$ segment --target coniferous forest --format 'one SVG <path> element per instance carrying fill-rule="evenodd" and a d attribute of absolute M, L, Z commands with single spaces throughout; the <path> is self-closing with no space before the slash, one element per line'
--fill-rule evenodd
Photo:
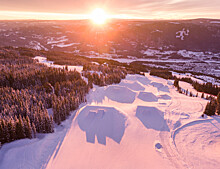
<path fill-rule="evenodd" d="M 93 84 L 100 86 L 109 85 L 115 83 L 120 83 L 120 81 L 126 77 L 128 70 L 120 66 L 104 64 L 97 65 L 87 61 L 85 65 L 83 65 L 83 71 L 82 75 L 88 79 L 88 84 L 83 80 L 81 74 L 76 71 L 68 71 L 68 67 L 61 69 L 48 67 L 42 64 L 37 63 L 33 58 L 38 52 L 21 48 L 16 49 L 14 48 L 8 47 L 6 48 L 0 48 L 0 126 L 0 143 L 2 144 L 16 140 L 26 138 L 31 138 L 36 137 L 36 133 L 52 133 L 54 130 L 54 124 L 58 125 L 68 117 L 71 111 L 76 110 L 81 103 L 86 101 L 86 95 L 89 91 L 90 88 L 93 88 Z M 48 109 L 52 108 L 52 114 L 48 114 Z M 130 70 L 131 74 L 134 70 Z M 54 56 L 58 57 L 60 56 L 56 55 Z"/>
<path fill-rule="evenodd" d="M 85 97 L 89 90 L 89 86 L 87 84 L 82 78 L 79 72 L 73 71 L 68 71 L 66 68 L 64 69 L 51 68 L 38 63 L 34 59 L 29 56 L 21 56 L 16 51 L 5 48 L 0 50 L 0 140 L 1 144 L 24 138 L 29 138 L 36 137 L 36 133 L 50 133 L 54 131 L 54 122 L 59 124 L 69 116 L 70 112 L 76 109 L 80 104 L 86 100 Z M 53 114 L 49 114 L 47 109 L 53 108 Z"/>

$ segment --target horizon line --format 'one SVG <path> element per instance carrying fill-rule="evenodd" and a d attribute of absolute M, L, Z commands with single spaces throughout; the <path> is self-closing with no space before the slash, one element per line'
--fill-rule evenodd
<path fill-rule="evenodd" d="M 57 13 L 37 12 L 31 12 L 25 11 L 27 12 L 21 11 L 0 11 L 0 21 L 16 21 L 21 20 L 19 21 L 30 20 L 28 21 L 33 20 L 49 21 L 68 20 L 89 20 L 90 18 L 90 14 L 75 14 L 61 13 Z M 156 21 L 177 20 L 186 20 L 205 19 L 216 20 L 220 20 L 220 18 L 216 17 L 212 17 L 208 16 L 207 17 L 199 16 L 178 17 L 174 18 L 164 17 L 156 17 L 150 18 L 138 17 L 132 16 L 128 14 L 108 14 L 109 16 L 108 20 L 128 20 L 147 21 L 153 21 L 158 20 Z"/>

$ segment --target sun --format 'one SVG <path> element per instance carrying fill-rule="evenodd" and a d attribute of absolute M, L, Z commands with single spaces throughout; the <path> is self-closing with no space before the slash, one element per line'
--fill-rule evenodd
<path fill-rule="evenodd" d="M 98 25 L 102 25 L 105 24 L 108 18 L 108 16 L 104 10 L 100 8 L 95 8 L 97 9 L 94 9 L 90 16 L 90 18 L 93 22 L 94 23 Z"/>

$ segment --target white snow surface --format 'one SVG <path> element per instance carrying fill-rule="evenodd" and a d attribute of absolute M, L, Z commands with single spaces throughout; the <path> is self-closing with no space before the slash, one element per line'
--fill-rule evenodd
<path fill-rule="evenodd" d="M 216 24 L 220 24 L 220 21 L 212 21 L 209 23 Z"/>
<path fill-rule="evenodd" d="M 184 37 L 189 35 L 189 29 L 186 30 L 184 27 L 181 31 L 176 32 L 176 38 L 178 38 L 182 40 L 183 40 L 186 38 Z"/>
<path fill-rule="evenodd" d="M 38 56 L 34 57 L 35 60 L 38 60 L 38 62 L 46 65 L 50 67 L 56 68 L 60 68 L 62 69 L 66 67 L 67 66 L 69 71 L 73 71 L 75 70 L 81 73 L 83 69 L 83 66 L 79 66 L 65 65 L 58 65 L 53 63 L 55 62 L 51 61 L 48 61 L 46 57 Z"/>
<path fill-rule="evenodd" d="M 210 169 L 218 168 L 220 161 L 220 117 L 216 117 L 218 116 L 201 118 L 201 115 L 204 110 L 207 101 L 200 98 L 190 97 L 183 94 L 179 94 L 173 86 L 173 82 L 145 74 L 145 76 L 137 75 L 128 75 L 121 83 L 103 87 L 94 86 L 87 97 L 87 103 L 82 104 L 76 112 L 75 118 L 72 116 L 61 124 L 55 128 L 55 133 L 43 135 L 38 135 L 37 139 L 28 139 L 20 140 L 4 145 L 0 151 L 0 168 L 3 169 L 11 168 L 15 169 L 20 168 L 36 168 L 59 169 L 68 168 L 75 169 L 85 169 L 89 168 L 94 169 L 119 169 L 132 169 L 159 168 L 163 169 L 182 168 Z M 184 87 L 185 83 L 180 84 Z"/>

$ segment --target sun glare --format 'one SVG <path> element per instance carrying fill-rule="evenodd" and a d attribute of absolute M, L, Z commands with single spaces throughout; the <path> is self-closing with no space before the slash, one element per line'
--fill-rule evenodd
<path fill-rule="evenodd" d="M 93 22 L 94 23 L 98 25 L 102 25 L 106 23 L 106 21 L 108 18 L 108 17 L 104 10 L 100 8 L 96 8 L 98 9 L 93 10 L 93 12 L 92 12 L 90 17 L 92 18 L 90 18 Z"/>

